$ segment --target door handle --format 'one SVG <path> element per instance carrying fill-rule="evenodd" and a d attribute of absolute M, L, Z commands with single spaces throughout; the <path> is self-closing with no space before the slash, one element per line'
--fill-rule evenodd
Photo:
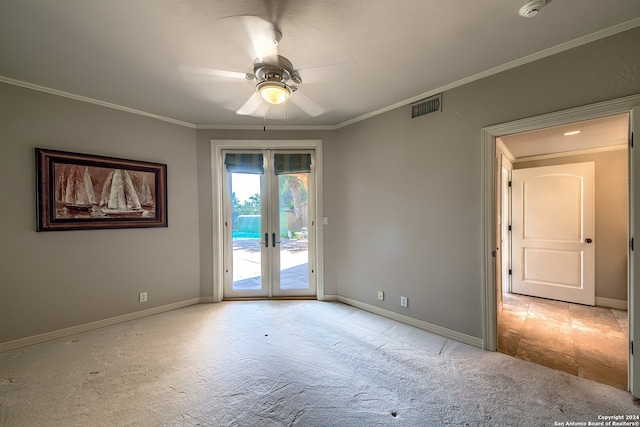
<path fill-rule="evenodd" d="M 269 245 L 269 240 L 268 233 L 265 233 L 265 247 L 268 247 Z"/>
<path fill-rule="evenodd" d="M 275 233 L 272 233 L 272 247 L 275 247 L 276 245 L 276 237 Z"/>
<path fill-rule="evenodd" d="M 585 243 L 591 243 L 594 241 L 590 238 L 586 238 L 585 241 Z"/>

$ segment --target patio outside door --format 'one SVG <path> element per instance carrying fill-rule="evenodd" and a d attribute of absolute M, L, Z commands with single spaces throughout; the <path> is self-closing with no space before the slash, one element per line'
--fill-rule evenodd
<path fill-rule="evenodd" d="M 223 151 L 225 171 L 223 175 L 224 205 L 225 257 L 224 298 L 296 296 L 316 296 L 316 273 L 314 265 L 314 252 L 315 220 L 312 216 L 314 199 L 314 171 L 312 150 L 250 150 L 240 151 Z"/>

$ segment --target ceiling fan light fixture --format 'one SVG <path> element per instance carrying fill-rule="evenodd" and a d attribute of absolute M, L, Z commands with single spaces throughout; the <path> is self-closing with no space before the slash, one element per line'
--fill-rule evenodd
<path fill-rule="evenodd" d="M 281 82 L 277 81 L 267 81 L 269 80 L 258 83 L 256 87 L 256 91 L 261 95 L 264 100 L 271 104 L 278 105 L 284 103 L 289 97 L 292 93 L 291 88 L 287 85 Z"/>

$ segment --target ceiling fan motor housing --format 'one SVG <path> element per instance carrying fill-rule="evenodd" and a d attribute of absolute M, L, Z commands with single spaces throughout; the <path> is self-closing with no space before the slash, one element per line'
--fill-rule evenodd
<path fill-rule="evenodd" d="M 302 82 L 298 74 L 293 68 L 292 63 L 285 57 L 279 55 L 275 58 L 277 63 L 273 63 L 261 62 L 258 58 L 254 63 L 254 74 L 258 80 L 263 81 L 278 81 L 285 83 L 292 81 L 298 84 Z"/>

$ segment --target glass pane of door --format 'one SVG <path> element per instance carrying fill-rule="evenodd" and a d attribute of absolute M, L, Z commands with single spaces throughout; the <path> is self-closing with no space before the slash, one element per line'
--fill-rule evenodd
<path fill-rule="evenodd" d="M 261 183 L 263 174 L 230 173 L 231 199 L 231 230 L 232 252 L 232 291 L 259 291 L 263 289 L 262 258 L 262 248 L 264 248 L 262 218 L 262 200 Z"/>
<path fill-rule="evenodd" d="M 278 225 L 280 242 L 279 249 L 279 289 L 283 292 L 295 290 L 309 290 L 309 284 L 309 184 L 309 173 L 297 173 L 293 174 L 277 175 L 278 195 Z"/>
<path fill-rule="evenodd" d="M 315 234 L 313 213 L 314 199 L 314 179 L 310 152 L 290 151 L 285 153 L 275 150 L 225 152 L 225 164 L 226 172 L 223 179 L 225 243 L 224 252 L 224 296 L 228 298 L 288 296 L 312 296 L 316 294 L 315 272 L 313 267 Z M 276 155 L 285 161 L 275 164 Z"/>

